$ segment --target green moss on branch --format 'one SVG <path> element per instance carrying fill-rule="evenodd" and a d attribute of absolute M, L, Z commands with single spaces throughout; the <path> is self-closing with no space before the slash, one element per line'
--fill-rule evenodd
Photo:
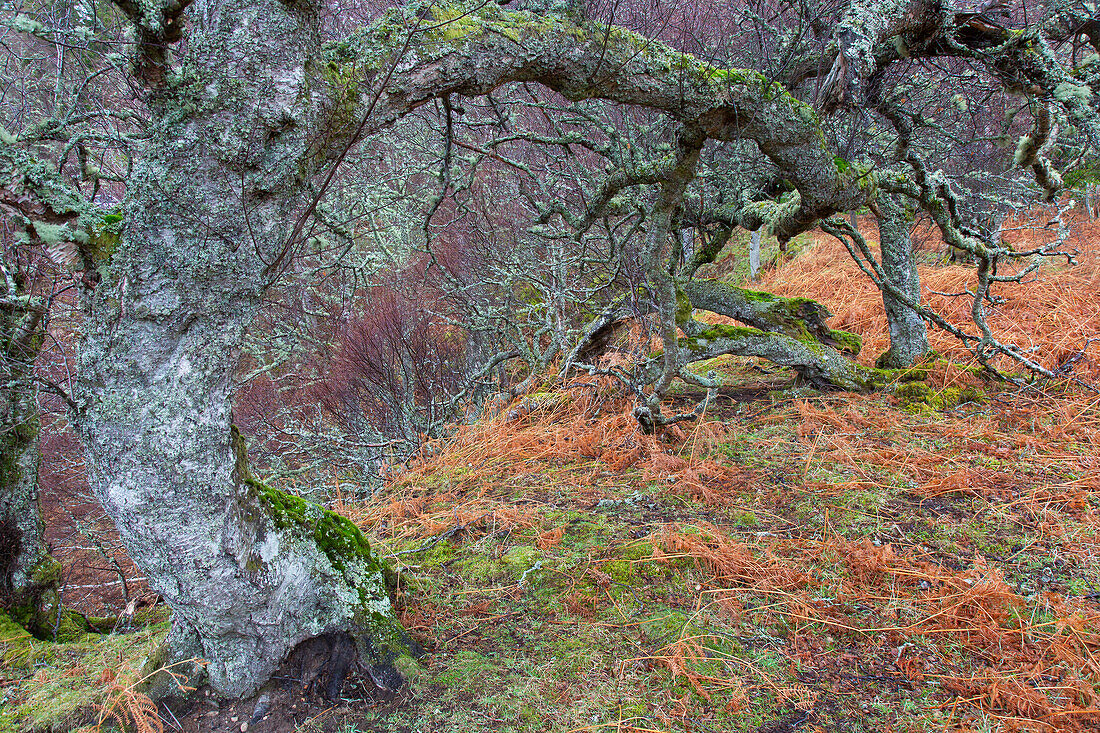
<path fill-rule="evenodd" d="M 250 497 L 264 507 L 277 529 L 294 531 L 311 539 L 335 569 L 346 576 L 350 563 L 361 563 L 371 572 L 382 572 L 382 565 L 371 553 L 369 543 L 361 531 L 349 519 L 319 505 L 283 491 L 273 488 L 258 480 L 250 471 L 244 439 L 235 425 L 231 429 L 231 438 L 236 459 L 235 469 L 239 480 L 249 488 Z"/>
<path fill-rule="evenodd" d="M 831 315 L 825 306 L 808 298 L 786 298 L 765 292 L 739 288 L 718 280 L 691 280 L 682 286 L 693 307 L 729 317 L 765 332 L 780 333 L 800 341 L 817 342 L 858 354 L 862 342 L 855 334 L 829 329 L 824 322 Z"/>

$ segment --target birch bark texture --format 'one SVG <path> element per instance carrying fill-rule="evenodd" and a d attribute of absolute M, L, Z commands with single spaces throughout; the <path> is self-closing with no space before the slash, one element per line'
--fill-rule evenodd
<path fill-rule="evenodd" d="M 80 350 L 76 424 L 84 444 L 93 490 L 115 523 L 130 553 L 174 611 L 169 647 L 177 658 L 205 658 L 211 686 L 220 694 L 243 697 L 259 687 L 298 643 L 323 634 L 348 634 L 378 685 L 392 689 L 401 681 L 391 662 L 407 647 L 390 605 L 381 570 L 360 531 L 344 518 L 263 485 L 249 474 L 242 443 L 231 426 L 230 381 L 245 333 L 278 269 L 303 206 L 304 184 L 324 158 L 316 153 L 327 125 L 318 17 L 312 7 L 269 0 L 198 0 L 191 6 L 187 47 L 177 76 L 152 92 L 155 113 L 149 141 L 128 183 L 123 237 L 86 305 L 89 317 Z"/>
<path fill-rule="evenodd" d="M 920 304 L 921 289 L 914 256 L 911 232 L 915 215 L 915 205 L 903 197 L 884 193 L 877 198 L 878 222 L 882 268 L 884 276 L 914 303 Z M 903 368 L 911 366 L 930 351 L 926 325 L 921 315 L 884 287 L 882 293 L 891 345 L 875 362 L 879 368 Z"/>

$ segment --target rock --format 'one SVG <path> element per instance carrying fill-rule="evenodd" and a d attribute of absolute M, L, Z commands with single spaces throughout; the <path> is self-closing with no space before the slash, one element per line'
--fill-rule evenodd
<path fill-rule="evenodd" d="M 271 699 L 269 694 L 265 692 L 259 696 L 248 723 L 255 724 L 264 717 L 271 707 Z"/>

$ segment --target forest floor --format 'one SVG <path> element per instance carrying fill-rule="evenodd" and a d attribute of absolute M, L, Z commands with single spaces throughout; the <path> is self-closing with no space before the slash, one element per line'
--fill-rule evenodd
<path fill-rule="evenodd" d="M 958 346 L 937 333 L 925 389 L 867 395 L 804 392 L 787 371 L 747 359 L 724 357 L 699 367 L 720 374 L 723 385 L 701 420 L 646 437 L 636 429 L 631 399 L 610 382 L 583 377 L 527 396 L 436 444 L 368 503 L 344 499 L 336 485 L 334 508 L 357 522 L 403 578 L 396 604 L 408 630 L 427 652 L 396 699 L 376 700 L 359 683 L 336 705 L 303 694 L 290 679 L 265 701 L 223 702 L 203 692 L 157 719 L 163 730 L 287 733 L 291 731 L 531 731 L 653 733 L 660 731 L 783 733 L 789 731 L 1083 731 L 1100 729 L 1100 395 L 1100 359 L 1087 342 L 1100 328 L 1100 225 L 1078 221 L 1072 243 L 1082 250 L 1079 268 L 1048 267 L 1039 281 L 1004 289 L 991 317 L 994 327 L 1066 377 L 1020 386 L 983 377 Z M 68 730 L 90 713 L 142 704 L 131 688 L 141 658 L 163 633 L 162 627 L 70 645 L 24 641 L 30 655 L 4 673 L 0 724 Z M 818 298 L 837 314 L 830 325 L 862 334 L 868 363 L 886 347 L 880 300 L 838 246 L 822 237 L 752 287 Z M 929 290 L 959 293 L 973 274 L 965 267 L 936 265 L 935 242 L 927 245 L 922 279 Z M 932 304 L 964 321 L 967 298 L 930 294 Z M 694 387 L 677 392 L 671 401 L 687 406 L 703 396 Z M 90 691 L 60 714 L 60 703 L 76 688 Z"/>

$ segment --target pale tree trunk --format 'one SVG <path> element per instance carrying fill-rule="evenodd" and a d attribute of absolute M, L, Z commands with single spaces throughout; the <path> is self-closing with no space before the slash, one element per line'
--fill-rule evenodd
<path fill-rule="evenodd" d="M 1000 214 L 995 218 L 994 227 L 990 237 L 991 243 L 996 247 L 1000 247 L 1002 242 L 1004 222 L 1006 218 L 1005 214 Z"/>
<path fill-rule="evenodd" d="M 760 260 L 761 234 L 759 230 L 756 230 L 751 233 L 749 252 L 749 260 L 750 278 L 755 280 L 760 270 Z"/>
<path fill-rule="evenodd" d="M 1095 198 L 1096 194 L 1096 185 L 1092 183 L 1088 183 L 1085 185 L 1086 207 L 1087 215 L 1089 220 L 1095 219 L 1096 214 L 1096 202 Z"/>
<path fill-rule="evenodd" d="M 900 290 L 914 303 L 920 303 L 920 284 L 913 252 L 911 232 L 915 211 L 905 198 L 882 193 L 877 200 L 882 269 L 886 279 Z M 901 368 L 910 366 L 929 351 L 926 324 L 919 314 L 886 289 L 882 289 L 891 346 L 875 363 L 882 368 Z"/>
<path fill-rule="evenodd" d="M 694 227 L 680 227 L 679 236 L 679 258 L 678 267 L 693 260 L 695 256 L 695 247 L 694 245 L 695 231 Z"/>
<path fill-rule="evenodd" d="M 256 482 L 248 472 L 242 442 L 231 427 L 230 383 L 245 332 L 288 252 L 282 251 L 303 208 L 303 183 L 323 161 L 316 148 L 334 122 L 323 113 L 324 82 L 317 17 L 307 5 L 265 0 L 196 0 L 189 13 L 189 39 L 182 77 L 203 80 L 160 89 L 152 137 L 128 184 L 124 237 L 87 304 L 89 318 L 80 351 L 79 404 L 75 422 L 85 446 L 92 488 L 116 525 L 129 552 L 174 611 L 168 656 L 205 658 L 211 686 L 221 695 L 246 696 L 267 680 L 296 644 L 313 637 L 352 640 L 375 683 L 391 689 L 401 682 L 391 662 L 405 648 L 404 635 L 393 616 L 381 569 L 360 532 L 348 520 Z"/>

